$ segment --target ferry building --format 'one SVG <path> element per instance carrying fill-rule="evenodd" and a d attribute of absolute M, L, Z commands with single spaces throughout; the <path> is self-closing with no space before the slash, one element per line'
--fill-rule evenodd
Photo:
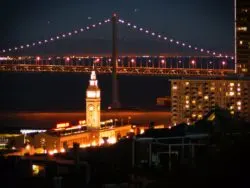
<path fill-rule="evenodd" d="M 33 136 L 27 135 L 25 139 L 27 143 L 29 143 L 35 147 L 33 148 L 40 148 L 46 152 L 50 152 L 51 154 L 64 151 L 68 148 L 72 148 L 74 143 L 78 143 L 81 147 L 96 146 L 101 145 L 105 143 L 109 144 L 116 143 L 119 139 L 128 135 L 131 133 L 134 133 L 134 129 L 132 129 L 131 125 L 114 126 L 113 120 L 112 119 L 104 121 L 101 121 L 101 91 L 98 85 L 98 81 L 96 76 L 96 72 L 93 70 L 90 76 L 89 85 L 86 92 L 86 120 L 82 121 L 79 121 L 77 125 L 71 125 L 68 123 L 61 123 L 57 124 L 56 128 L 49 130 L 46 132 L 36 134 Z"/>

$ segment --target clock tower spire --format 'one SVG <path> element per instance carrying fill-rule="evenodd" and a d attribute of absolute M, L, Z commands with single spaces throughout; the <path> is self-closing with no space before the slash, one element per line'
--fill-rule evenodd
<path fill-rule="evenodd" d="M 89 85 L 86 92 L 86 119 L 87 127 L 90 129 L 99 129 L 100 127 L 100 105 L 101 101 L 100 90 L 98 86 L 98 81 L 96 77 L 96 73 L 93 67 L 93 71 L 92 69 L 90 79 L 89 81 Z"/>

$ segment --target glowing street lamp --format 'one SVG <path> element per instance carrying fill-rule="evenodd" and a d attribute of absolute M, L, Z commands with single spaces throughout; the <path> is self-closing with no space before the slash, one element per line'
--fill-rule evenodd
<path fill-rule="evenodd" d="M 182 61 L 180 59 L 177 63 L 177 70 L 179 67 L 179 63 L 180 65 L 180 69 L 181 67 Z M 184 65 L 184 64 L 183 63 L 183 65 Z M 184 67 L 183 66 L 183 68 L 184 68 Z"/>
<path fill-rule="evenodd" d="M 136 59 L 131 59 L 132 67 L 134 66 L 135 60 Z"/>
<path fill-rule="evenodd" d="M 163 68 L 165 64 L 165 60 L 163 59 L 162 58 L 161 63 L 163 66 Z"/>
<path fill-rule="evenodd" d="M 36 58 L 36 64 L 39 64 L 39 62 L 41 58 L 38 56 Z"/>
<path fill-rule="evenodd" d="M 100 62 L 100 58 L 97 58 L 95 61 L 95 63 L 99 63 Z"/>
<path fill-rule="evenodd" d="M 195 67 L 196 61 L 194 60 L 191 61 L 192 67 L 193 69 Z"/>
<path fill-rule="evenodd" d="M 224 61 L 222 61 L 222 67 L 224 70 L 224 66 L 226 65 L 226 62 Z"/>

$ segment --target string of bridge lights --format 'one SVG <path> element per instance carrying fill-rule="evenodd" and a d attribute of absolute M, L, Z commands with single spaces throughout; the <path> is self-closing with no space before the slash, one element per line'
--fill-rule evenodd
<path fill-rule="evenodd" d="M 175 44 L 184 48 L 187 48 L 195 50 L 195 51 L 210 55 L 217 57 L 218 57 L 227 58 L 225 59 L 231 58 L 233 61 L 234 57 L 233 56 L 229 56 L 225 54 L 220 53 L 210 50 L 209 50 L 188 44 L 184 42 L 178 41 L 180 40 L 175 40 L 172 38 L 168 37 L 156 32 L 152 31 L 149 30 L 139 26 L 131 23 L 131 22 L 123 20 L 124 19 L 118 19 L 118 23 L 120 23 L 126 25 L 128 28 L 139 31 L 146 34 L 147 35 L 152 37 L 157 38 L 163 41 L 167 41 L 171 43 L 175 43 Z"/>
<path fill-rule="evenodd" d="M 1 53 L 5 53 L 15 51 L 17 51 L 33 47 L 39 46 L 52 42 L 59 40 L 61 40 L 71 36 L 79 34 L 79 33 L 87 31 L 91 29 L 96 28 L 110 22 L 110 19 L 104 19 L 104 20 L 91 25 L 89 25 L 73 31 L 61 34 L 59 34 L 53 37 L 51 37 L 47 39 L 41 40 L 27 44 L 23 44 L 18 46 L 12 47 L 14 48 L 2 49 L 0 52 Z"/>
<path fill-rule="evenodd" d="M 131 29 L 133 29 L 141 32 L 144 33 L 149 36 L 160 39 L 163 41 L 167 41 L 173 43 L 177 44 L 176 45 L 184 47 L 195 50 L 195 51 L 203 53 L 217 57 L 229 58 L 234 59 L 234 57 L 233 56 L 229 56 L 225 54 L 220 53 L 210 50 L 205 50 L 207 49 L 197 47 L 178 40 L 174 40 L 173 38 L 170 38 L 159 33 L 138 26 L 122 19 L 118 19 L 118 23 L 124 24 L 125 25 Z M 110 22 L 112 20 L 108 19 L 104 19 L 104 21 L 101 21 L 91 25 L 75 30 L 71 32 L 60 34 L 50 38 L 33 42 L 29 44 L 22 45 L 11 48 L 1 50 L 0 53 L 5 53 L 14 51 L 23 50 L 23 49 L 38 46 L 59 40 L 76 35 L 80 33 L 97 27 Z"/>

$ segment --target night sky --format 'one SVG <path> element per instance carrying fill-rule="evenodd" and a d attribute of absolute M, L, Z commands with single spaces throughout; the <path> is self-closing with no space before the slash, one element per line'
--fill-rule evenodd
<path fill-rule="evenodd" d="M 3 0 L 0 7 L 0 49 L 18 46 L 66 32 L 68 32 L 110 17 L 114 11 L 122 18 L 156 31 L 162 32 L 168 36 L 202 47 L 221 51 L 229 53 L 233 53 L 233 0 L 135 0 L 66 0 L 42 0 L 38 1 L 30 0 L 21 1 L 15 0 Z M 20 111 L 27 110 L 44 111 L 85 110 L 85 93 L 88 82 L 89 75 L 76 73 L 0 73 L 0 111 Z M 23 51 L 23 55 L 33 54 L 37 55 L 76 54 L 111 54 L 111 26 L 107 25 L 102 28 L 45 46 Z M 121 103 L 125 106 L 149 106 L 155 104 L 156 97 L 170 95 L 169 86 L 169 81 L 167 77 L 151 77 L 119 76 Z M 131 31 L 122 24 L 119 28 L 119 53 L 148 54 L 158 54 L 176 51 L 183 53 L 183 49 L 173 47 L 167 43 L 156 41 L 138 33 Z M 102 106 L 107 107 L 111 102 L 111 76 L 98 75 L 99 82 L 102 90 Z"/>
<path fill-rule="evenodd" d="M 59 33 L 68 32 L 109 17 L 115 12 L 122 18 L 148 28 L 165 34 L 178 40 L 184 41 L 205 48 L 212 49 L 228 53 L 233 53 L 233 0 L 131 0 L 49 0 L 41 0 L 37 1 L 31 0 L 22 1 L 14 0 L 5 0 L 1 2 L 0 11 L 0 23 L 1 27 L 0 34 L 0 49 L 18 46 L 53 36 Z M 24 52 L 25 55 L 31 52 L 38 54 L 44 54 L 75 53 L 79 54 L 94 53 L 110 53 L 111 45 L 111 27 L 107 25 L 102 28 L 86 33 L 84 33 L 69 40 L 60 41 L 55 44 L 50 44 L 45 48 L 38 47 L 34 50 L 29 50 Z M 172 46 L 167 43 L 162 44 L 145 36 L 129 30 L 124 26 L 119 26 L 119 40 L 120 53 L 161 53 L 166 53 L 169 51 L 173 51 Z M 178 52 L 178 48 L 174 50 Z"/>

